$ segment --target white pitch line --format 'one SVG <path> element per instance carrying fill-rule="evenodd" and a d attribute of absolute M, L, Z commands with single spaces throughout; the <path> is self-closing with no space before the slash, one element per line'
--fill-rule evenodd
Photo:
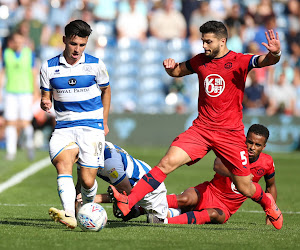
<path fill-rule="evenodd" d="M 44 168 L 52 164 L 49 157 L 47 157 L 29 166 L 29 167 L 13 176 L 9 179 L 3 183 L 0 184 L 0 193 L 1 193 L 7 189 L 20 183 L 25 179 L 30 176 L 34 174 Z"/>

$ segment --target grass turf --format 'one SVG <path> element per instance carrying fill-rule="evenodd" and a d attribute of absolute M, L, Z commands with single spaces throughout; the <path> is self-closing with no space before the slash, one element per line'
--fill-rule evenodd
<path fill-rule="evenodd" d="M 276 164 L 276 182 L 278 190 L 278 205 L 283 212 L 284 220 L 284 226 L 280 231 L 264 224 L 265 216 L 260 206 L 250 200 L 246 201 L 238 212 L 224 225 L 150 225 L 145 223 L 146 217 L 142 216 L 132 221 L 124 223 L 113 217 L 111 204 L 103 204 L 108 214 L 109 221 L 106 227 L 99 233 L 86 233 L 77 228 L 73 230 L 66 229 L 63 225 L 51 221 L 47 212 L 49 207 L 54 206 L 61 208 L 56 189 L 56 172 L 54 166 L 49 166 L 26 179 L 21 183 L 5 191 L 0 194 L 0 249 L 135 249 L 300 249 L 300 211 L 299 207 L 300 199 L 298 179 L 300 172 L 299 164 L 300 160 L 299 152 L 287 154 L 271 154 Z M 210 153 L 194 166 L 184 166 L 169 175 L 165 182 L 169 193 L 179 193 L 189 187 L 211 179 L 214 173 L 212 167 L 214 157 L 213 153 Z M 17 159 L 13 162 L 2 161 L 0 171 L 0 184 L 16 173 L 28 167 L 31 163 L 27 161 L 24 153 L 19 151 Z M 154 166 L 166 152 L 166 148 L 146 148 L 124 147 L 128 152 L 136 158 L 141 159 Z M 107 188 L 107 183 L 98 180 L 99 186 L 99 192 L 105 192 Z M 37 152 L 37 160 L 48 156 L 48 152 Z M 4 159 L 5 153 L 0 150 L 0 158 Z M 264 180 L 261 184 L 264 188 Z"/>

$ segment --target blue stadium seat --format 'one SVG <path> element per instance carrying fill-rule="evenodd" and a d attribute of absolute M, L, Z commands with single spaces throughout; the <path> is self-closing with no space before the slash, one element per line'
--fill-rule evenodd
<path fill-rule="evenodd" d="M 136 76 L 138 72 L 138 68 L 136 64 L 132 63 L 120 63 L 122 64 L 118 64 L 115 66 L 114 73 L 112 73 L 116 76 L 121 77 L 126 76 L 130 77 L 134 77 Z"/>
<path fill-rule="evenodd" d="M 150 77 L 161 77 L 165 72 L 164 68 L 162 64 L 162 62 L 157 63 L 147 64 L 139 68 L 139 78 Z"/>
<path fill-rule="evenodd" d="M 156 91 L 160 92 L 164 90 L 164 84 L 161 78 L 155 77 L 146 77 L 142 79 L 141 79 L 138 85 L 138 92 L 140 93 L 147 92 L 151 92 Z"/>
<path fill-rule="evenodd" d="M 146 63 L 146 64 L 151 63 L 162 63 L 162 62 L 165 58 L 163 53 L 158 49 L 150 49 L 148 48 L 141 52 L 140 58 L 139 59 L 141 64 Z"/>
<path fill-rule="evenodd" d="M 139 57 L 139 53 L 133 49 L 118 49 L 117 51 L 116 49 L 115 57 L 114 59 L 116 63 L 125 63 L 123 62 L 130 63 L 136 63 L 138 61 Z"/>
<path fill-rule="evenodd" d="M 126 77 L 118 77 L 111 80 L 111 84 L 115 90 L 116 91 L 136 91 L 138 87 L 139 83 L 137 82 L 136 78 L 132 77 L 128 77 L 124 76 Z"/>
<path fill-rule="evenodd" d="M 148 38 L 143 45 L 143 48 L 146 49 L 153 49 L 163 51 L 166 49 L 166 42 L 162 40 L 156 38 L 156 37 L 151 36 L 149 37 Z"/>
<path fill-rule="evenodd" d="M 159 92 L 155 91 L 157 92 L 150 92 L 139 95 L 139 96 L 137 104 L 137 112 L 152 114 L 155 114 L 160 113 L 164 110 L 165 104 L 165 96 L 163 92 Z"/>
<path fill-rule="evenodd" d="M 117 113 L 121 113 L 125 111 L 135 112 L 136 111 L 137 103 L 137 96 L 135 92 L 133 91 L 121 91 L 112 94 L 111 104 L 112 106 L 112 111 Z"/>
<path fill-rule="evenodd" d="M 95 24 L 95 28 L 97 32 L 97 34 L 108 36 L 113 36 L 114 34 L 114 23 L 110 21 L 100 21 L 102 22 L 98 22 Z"/>

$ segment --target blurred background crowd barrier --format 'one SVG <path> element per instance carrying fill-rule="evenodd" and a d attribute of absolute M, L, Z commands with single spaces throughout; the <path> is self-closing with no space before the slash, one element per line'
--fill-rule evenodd
<path fill-rule="evenodd" d="M 49 0 L 0 0 L 0 47 L 2 51 L 8 46 L 7 39 L 16 29 L 26 37 L 26 45 L 34 51 L 36 59 L 36 66 L 38 70 L 42 62 L 62 52 L 64 46 L 62 39 L 64 26 L 71 20 L 82 19 L 89 23 L 93 30 L 89 40 L 86 52 L 103 60 L 108 69 L 112 91 L 112 101 L 111 112 L 115 118 L 133 115 L 139 120 L 139 115 L 145 119 L 156 120 L 152 117 L 170 117 L 174 114 L 191 115 L 197 110 L 198 80 L 195 74 L 181 78 L 171 78 L 166 74 L 162 65 L 163 60 L 170 57 L 179 62 L 184 61 L 203 51 L 199 27 L 208 20 L 219 20 L 225 23 L 229 31 L 228 47 L 236 52 L 260 54 L 267 52 L 261 42 L 265 41 L 265 31 L 272 28 L 279 34 L 282 50 L 282 57 L 280 63 L 273 67 L 252 70 L 247 77 L 245 95 L 243 104 L 245 117 L 253 117 L 267 125 L 271 125 L 285 127 L 284 119 L 293 121 L 288 127 L 295 123 L 299 135 L 300 100 L 300 0 L 209 0 L 205 1 L 189 0 Z M 34 124 L 36 132 L 51 130 L 54 124 L 50 117 L 43 117 L 38 107 L 39 96 L 33 106 L 35 114 Z M 168 118 L 145 124 L 160 128 L 166 122 L 171 132 L 175 125 L 169 124 Z M 284 132 L 277 134 L 284 141 Z M 0 128 L 4 127 L 0 119 Z M 0 129 L 0 138 L 4 138 Z M 148 126 L 143 129 L 148 131 Z M 288 132 L 285 136 L 290 137 Z"/>

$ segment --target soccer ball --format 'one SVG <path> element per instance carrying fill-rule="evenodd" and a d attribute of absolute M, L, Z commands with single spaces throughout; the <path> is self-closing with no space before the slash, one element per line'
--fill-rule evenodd
<path fill-rule="evenodd" d="M 77 215 L 77 221 L 80 228 L 84 231 L 95 231 L 97 232 L 103 229 L 107 222 L 107 214 L 105 210 L 100 204 L 94 203 L 87 203 L 80 208 Z"/>

